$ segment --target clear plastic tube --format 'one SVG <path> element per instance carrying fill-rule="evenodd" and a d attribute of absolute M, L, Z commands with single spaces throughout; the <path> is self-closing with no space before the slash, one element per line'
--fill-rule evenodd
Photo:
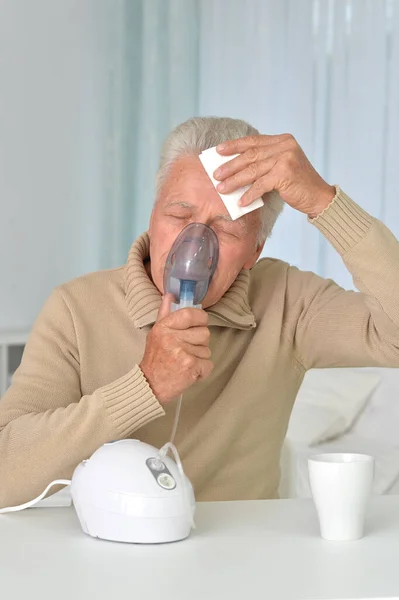
<path fill-rule="evenodd" d="M 158 458 L 162 461 L 167 454 L 170 448 L 174 456 L 175 461 L 177 465 L 181 481 L 182 488 L 183 494 L 183 501 L 186 507 L 187 517 L 190 524 L 193 529 L 197 528 L 196 527 L 191 506 L 190 500 L 188 496 L 186 484 L 186 478 L 177 448 L 175 446 L 172 442 L 168 442 L 158 451 Z"/>
<path fill-rule="evenodd" d="M 178 400 L 176 410 L 173 426 L 170 438 L 170 442 L 174 444 L 174 441 L 178 425 L 181 410 L 183 395 L 181 394 Z"/>
<path fill-rule="evenodd" d="M 158 452 L 158 458 L 162 461 L 170 449 L 172 452 L 179 471 L 183 493 L 183 500 L 186 506 L 188 519 L 192 528 L 195 529 L 195 524 L 189 497 L 188 498 L 186 483 L 186 478 L 180 457 L 174 442 L 179 420 L 183 397 L 182 393 L 178 399 L 174 421 L 170 439 Z"/>

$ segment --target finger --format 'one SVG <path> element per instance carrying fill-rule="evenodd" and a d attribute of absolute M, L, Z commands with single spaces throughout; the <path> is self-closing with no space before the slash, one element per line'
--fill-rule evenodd
<path fill-rule="evenodd" d="M 217 185 L 216 189 L 222 193 L 230 193 L 244 186 L 252 184 L 270 172 L 276 164 L 279 155 L 277 154 L 267 159 L 252 163 L 245 167 L 244 169 L 228 178 L 224 181 Z"/>
<path fill-rule="evenodd" d="M 276 184 L 275 179 L 272 173 L 268 173 L 268 174 L 262 177 L 255 182 L 243 195 L 237 204 L 244 207 L 249 205 L 256 200 L 260 198 L 265 194 L 270 192 L 275 189 Z"/>
<path fill-rule="evenodd" d="M 198 308 L 184 308 L 176 311 L 167 316 L 164 320 L 164 325 L 172 329 L 185 330 L 194 327 L 207 327 L 209 318 L 207 313 L 203 310 Z"/>
<path fill-rule="evenodd" d="M 171 306 L 173 299 L 173 295 L 171 294 L 166 294 L 163 298 L 160 307 L 158 311 L 157 319 L 157 323 L 169 315 L 171 311 Z"/>
<path fill-rule="evenodd" d="M 208 327 L 193 327 L 179 332 L 179 340 L 195 345 L 208 345 L 210 340 L 210 331 Z"/>
<path fill-rule="evenodd" d="M 223 181 L 242 170 L 253 163 L 267 159 L 276 154 L 282 152 L 281 144 L 277 143 L 266 145 L 258 148 L 254 147 L 250 148 L 238 156 L 218 167 L 213 174 L 214 178 L 220 181 Z"/>
<path fill-rule="evenodd" d="M 211 351 L 209 347 L 207 346 L 200 345 L 184 344 L 183 348 L 186 353 L 197 358 L 205 360 L 209 360 L 211 356 Z"/>
<path fill-rule="evenodd" d="M 238 153 L 241 154 L 251 147 L 258 147 L 263 145 L 267 145 L 286 140 L 293 137 L 289 134 L 273 135 L 259 135 L 248 136 L 234 140 L 229 140 L 219 144 L 216 148 L 217 152 L 222 155 L 229 155 Z"/>
<path fill-rule="evenodd" d="M 209 376 L 212 372 L 214 368 L 214 364 L 209 360 L 198 360 L 195 368 L 193 372 L 193 378 L 198 381 L 204 379 Z"/>

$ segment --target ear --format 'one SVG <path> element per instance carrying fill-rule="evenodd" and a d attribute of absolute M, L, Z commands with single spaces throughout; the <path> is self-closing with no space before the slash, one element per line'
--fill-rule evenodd
<path fill-rule="evenodd" d="M 266 242 L 264 242 L 256 246 L 254 251 L 249 257 L 243 266 L 243 268 L 249 270 L 254 266 L 260 255 L 264 247 L 265 243 Z"/>

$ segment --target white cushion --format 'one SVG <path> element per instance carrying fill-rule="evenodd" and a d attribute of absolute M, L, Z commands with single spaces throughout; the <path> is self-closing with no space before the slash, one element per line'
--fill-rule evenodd
<path fill-rule="evenodd" d="M 365 407 L 367 402 L 380 380 L 380 374 L 360 369 L 337 368 L 335 369 L 327 369 L 311 370 L 306 373 L 303 383 L 298 393 L 291 417 L 287 434 L 288 439 L 292 442 L 311 446 L 316 445 L 341 435 L 348 431 Z"/>
<path fill-rule="evenodd" d="M 356 420 L 353 426 L 353 432 L 361 437 L 381 441 L 386 444 L 390 444 L 399 448 L 399 437 L 398 433 L 399 419 L 399 368 L 374 368 L 372 372 L 377 372 L 381 377 L 381 381 L 361 415 L 361 418 Z M 372 371 L 369 367 L 367 370 Z"/>

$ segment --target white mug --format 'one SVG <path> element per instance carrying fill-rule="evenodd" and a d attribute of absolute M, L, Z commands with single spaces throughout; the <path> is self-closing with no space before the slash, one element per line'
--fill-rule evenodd
<path fill-rule="evenodd" d="M 364 524 L 368 500 L 371 492 L 374 474 L 374 458 L 368 455 L 345 453 L 319 454 L 308 459 L 309 478 L 313 497 L 319 519 L 321 535 L 325 540 L 348 541 L 360 539 L 364 534 Z"/>

